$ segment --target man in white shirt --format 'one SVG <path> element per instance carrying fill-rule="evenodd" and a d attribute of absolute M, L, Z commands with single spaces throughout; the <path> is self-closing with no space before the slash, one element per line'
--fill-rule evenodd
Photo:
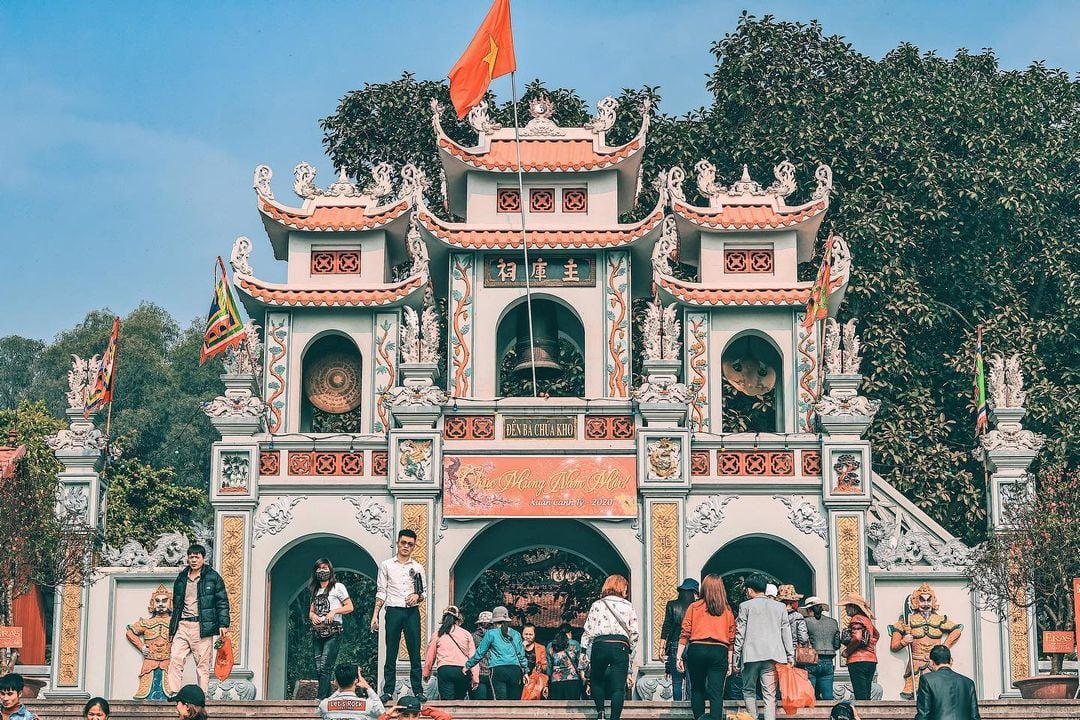
<path fill-rule="evenodd" d="M 416 533 L 410 529 L 403 529 L 398 533 L 396 556 L 382 562 L 379 567 L 377 582 L 377 591 L 371 625 L 372 632 L 379 631 L 379 611 L 385 606 L 385 658 L 383 670 L 383 692 L 381 698 L 385 704 L 392 699 L 396 684 L 396 664 L 401 638 L 404 633 L 406 648 L 410 663 L 410 691 L 424 702 L 421 667 L 420 648 L 421 635 L 419 605 L 425 598 L 424 570 L 422 565 L 411 558 L 417 539 Z"/>
<path fill-rule="evenodd" d="M 375 692 L 359 673 L 356 664 L 342 664 L 335 667 L 335 677 L 339 690 L 320 702 L 319 710 L 322 720 L 377 720 L 386 709 Z M 357 689 L 365 692 L 365 698 L 358 697 Z"/>

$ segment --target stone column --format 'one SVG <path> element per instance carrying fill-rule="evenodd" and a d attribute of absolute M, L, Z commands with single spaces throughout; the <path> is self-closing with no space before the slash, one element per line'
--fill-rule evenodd
<path fill-rule="evenodd" d="M 211 500 L 215 513 L 215 532 L 213 566 L 221 575 L 229 597 L 231 623 L 227 631 L 234 651 L 234 666 L 228 678 L 219 682 L 215 676 L 211 678 L 208 695 L 213 699 L 253 700 L 257 694 L 253 679 L 256 673 L 250 666 L 248 616 L 249 572 L 254 516 L 259 500 L 258 477 L 259 437 L 266 429 L 267 405 L 257 393 L 258 338 L 249 327 L 249 345 L 237 351 L 229 351 L 225 360 L 226 373 L 219 376 L 226 388 L 224 394 L 201 406 L 222 438 L 212 448 Z"/>
<path fill-rule="evenodd" d="M 396 427 L 389 432 L 389 488 L 396 502 L 397 531 L 408 527 L 417 533 L 417 543 L 412 556 L 424 567 L 427 599 L 421 606 L 421 654 L 432 630 L 435 619 L 433 578 L 443 570 L 435 566 L 434 553 L 436 520 L 435 507 L 441 488 L 441 437 L 436 427 L 442 412 L 442 406 L 448 399 L 446 392 L 434 384 L 437 373 L 436 363 L 416 361 L 415 357 L 407 357 L 399 366 L 403 384 L 389 390 L 385 401 Z M 403 639 L 398 651 L 397 684 L 394 695 L 405 693 L 409 674 L 409 666 Z M 384 622 L 380 626 L 380 670 L 382 663 Z M 434 344 L 439 340 L 429 335 L 424 341 Z M 420 691 L 412 688 L 412 694 Z"/>
<path fill-rule="evenodd" d="M 101 513 L 106 487 L 100 474 L 103 464 L 107 439 L 95 426 L 96 414 L 84 417 L 81 400 L 76 399 L 66 412 L 69 422 L 68 428 L 47 439 L 47 443 L 65 468 L 58 474 L 59 496 L 56 511 L 58 517 L 77 531 L 98 533 L 102 526 Z M 87 656 L 86 633 L 89 622 L 88 611 L 88 577 L 58 587 L 54 604 L 53 645 L 49 698 L 89 699 L 85 684 Z M 82 389 L 72 388 L 78 398 L 84 397 L 85 384 Z M 85 568 L 90 569 L 92 561 L 88 555 Z M 76 373 L 81 359 L 76 358 Z"/>
<path fill-rule="evenodd" d="M 985 461 L 989 473 L 988 494 L 988 522 L 992 533 L 1007 530 L 1003 517 L 1002 508 L 1010 494 L 1028 482 L 1028 470 L 1046 441 L 1045 436 L 1023 429 L 1021 421 L 1027 411 L 1022 405 L 1024 397 L 1019 376 L 1018 356 L 1011 361 L 1016 363 L 1015 388 L 1005 387 L 1000 371 L 997 376 L 991 371 L 991 389 L 996 403 L 990 414 L 993 428 L 979 438 L 981 447 L 975 453 Z M 1007 674 L 1003 679 L 1003 686 L 1010 689 L 1014 680 L 1037 674 L 1035 619 L 1026 607 L 1011 605 L 1008 615 L 1007 622 L 1003 623 L 1003 655 L 1008 658 Z M 1018 691 L 1009 691 L 1005 696 L 1019 696 Z M 995 358 L 990 361 L 993 367 L 999 359 Z"/>

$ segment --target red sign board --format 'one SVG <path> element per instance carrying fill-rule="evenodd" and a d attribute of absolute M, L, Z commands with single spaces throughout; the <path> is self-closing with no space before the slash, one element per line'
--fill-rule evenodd
<path fill-rule="evenodd" d="M 1075 647 L 1075 636 L 1073 632 L 1069 631 L 1044 631 L 1042 635 L 1042 650 L 1046 653 L 1072 653 Z"/>
<path fill-rule="evenodd" d="M 22 648 L 23 642 L 23 628 L 20 626 L 0 626 L 0 648 L 6 648 L 17 649 Z"/>
<path fill-rule="evenodd" d="M 1074 615 L 1074 635 L 1080 632 L 1080 578 L 1073 578 L 1073 593 Z"/>
<path fill-rule="evenodd" d="M 535 517 L 632 518 L 637 516 L 636 455 L 586 456 L 568 455 L 490 456 L 460 455 L 443 455 L 443 513 L 445 517 Z"/>

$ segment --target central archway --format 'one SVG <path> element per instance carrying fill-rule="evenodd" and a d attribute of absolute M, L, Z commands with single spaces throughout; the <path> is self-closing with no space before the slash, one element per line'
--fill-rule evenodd
<path fill-rule="evenodd" d="M 475 536 L 459 557 L 452 570 L 453 599 L 462 608 L 468 626 L 472 627 L 478 613 L 500 604 L 507 605 L 519 622 L 527 620 L 538 625 L 538 639 L 545 643 L 561 622 L 566 621 L 579 628 L 590 603 L 597 597 L 604 578 L 610 574 L 621 574 L 631 580 L 628 565 L 605 537 L 589 525 L 577 519 L 505 519 L 491 525 Z"/>
<path fill-rule="evenodd" d="M 328 558 L 333 565 L 341 582 L 348 588 L 356 610 L 353 615 L 344 617 L 346 626 L 338 661 L 355 661 L 364 667 L 369 677 L 376 677 L 378 651 L 377 638 L 364 627 L 365 612 L 374 594 L 377 563 L 363 548 L 348 539 L 331 535 L 312 535 L 301 540 L 280 554 L 268 571 L 269 597 L 268 646 L 266 675 L 266 699 L 285 699 L 291 695 L 296 679 L 314 679 L 313 640 L 307 621 L 310 577 L 316 558 Z"/>
<path fill-rule="evenodd" d="M 814 568 L 800 552 L 781 539 L 773 536 L 749 535 L 737 539 L 723 546 L 712 555 L 702 568 L 701 575 L 716 574 L 723 577 L 728 588 L 741 588 L 741 581 L 751 573 L 759 572 L 778 584 L 793 584 L 799 593 L 806 595 L 827 595 L 827 592 L 816 592 Z M 736 605 L 742 597 L 731 597 Z"/>

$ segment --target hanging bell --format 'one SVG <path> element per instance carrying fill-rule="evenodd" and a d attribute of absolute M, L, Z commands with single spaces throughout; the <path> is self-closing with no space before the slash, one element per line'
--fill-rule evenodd
<path fill-rule="evenodd" d="M 518 314 L 517 323 L 517 341 L 515 346 L 517 362 L 513 368 L 513 373 L 531 373 L 534 367 L 538 374 L 552 375 L 562 371 L 559 361 L 559 352 L 558 333 L 555 314 L 551 312 L 539 311 L 534 305 L 532 341 L 531 346 L 527 311 L 522 307 Z"/>

